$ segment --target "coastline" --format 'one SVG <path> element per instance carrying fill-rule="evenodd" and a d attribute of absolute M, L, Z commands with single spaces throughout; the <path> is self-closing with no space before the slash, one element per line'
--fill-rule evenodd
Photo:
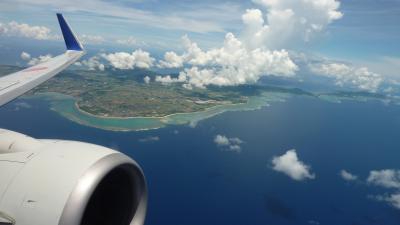
<path fill-rule="evenodd" d="M 213 108 L 223 106 L 235 106 L 244 105 L 248 103 L 237 103 L 236 104 L 232 103 L 228 104 L 224 104 L 213 106 L 201 111 L 189 112 L 176 113 L 168 114 L 164 116 L 142 116 L 126 117 L 106 116 L 102 116 L 93 114 L 83 110 L 80 108 L 77 101 L 75 101 L 75 105 L 76 109 L 80 112 L 88 115 L 89 116 L 95 117 L 103 119 L 161 119 L 159 120 L 165 119 L 169 117 L 179 115 L 196 113 L 203 112 L 207 112 L 207 111 L 212 109 Z M 69 96 L 73 98 L 75 97 Z"/>
<path fill-rule="evenodd" d="M 79 124 L 100 129 L 114 131 L 121 131 L 125 132 L 130 131 L 141 131 L 159 129 L 171 125 L 184 125 L 195 126 L 200 121 L 230 111 L 241 111 L 256 110 L 269 105 L 272 102 L 282 102 L 292 94 L 273 92 L 267 92 L 263 93 L 259 96 L 251 96 L 246 103 L 226 104 L 213 106 L 201 111 L 186 113 L 175 113 L 160 117 L 111 117 L 94 115 L 79 108 L 75 97 L 53 92 L 47 92 L 30 96 L 26 96 L 26 98 L 35 98 L 42 99 L 50 103 L 50 108 L 57 113 L 66 118 Z"/>
<path fill-rule="evenodd" d="M 213 106 L 201 111 L 185 113 L 175 113 L 160 117 L 116 117 L 100 116 L 92 114 L 81 109 L 78 105 L 76 97 L 53 92 L 40 93 L 35 95 L 25 96 L 25 98 L 35 98 L 42 99 L 50 103 L 50 109 L 64 117 L 79 124 L 104 130 L 129 132 L 130 131 L 142 131 L 158 129 L 171 125 L 183 125 L 196 126 L 198 122 L 218 115 L 227 112 L 256 110 L 268 106 L 273 102 L 282 102 L 295 95 L 290 93 L 264 91 L 259 95 L 250 97 L 246 103 L 226 104 Z M 372 98 L 360 97 L 355 97 L 357 98 L 323 95 L 315 97 L 321 100 L 336 103 L 340 103 L 345 100 L 358 101 L 367 101 Z"/>

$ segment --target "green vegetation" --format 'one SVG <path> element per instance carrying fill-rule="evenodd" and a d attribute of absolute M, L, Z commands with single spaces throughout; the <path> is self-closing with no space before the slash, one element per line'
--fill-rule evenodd
<path fill-rule="evenodd" d="M 157 82 L 143 83 L 143 77 L 147 74 L 152 77 L 156 76 L 152 72 L 146 71 L 124 71 L 123 75 L 120 71 L 95 71 L 69 70 L 64 72 L 30 92 L 32 94 L 51 92 L 55 92 L 74 97 L 77 101 L 76 103 L 80 110 L 97 116 L 114 117 L 161 117 L 176 113 L 187 113 L 201 111 L 214 106 L 226 104 L 231 104 L 244 103 L 249 99 L 236 91 L 217 89 L 212 91 L 200 89 L 188 90 L 177 84 L 169 85 L 163 85 Z"/>
<path fill-rule="evenodd" d="M 340 92 L 315 94 L 296 88 L 286 88 L 270 86 L 245 85 L 233 87 L 221 87 L 211 86 L 206 89 L 198 89 L 188 90 L 184 88 L 179 84 L 164 85 L 153 81 L 156 75 L 154 72 L 145 70 L 132 70 L 128 71 L 116 70 L 97 71 L 77 70 L 66 70 L 28 93 L 29 95 L 48 93 L 58 93 L 70 96 L 75 99 L 75 104 L 80 111 L 92 115 L 109 118 L 148 117 L 164 117 L 172 114 L 201 112 L 217 106 L 227 106 L 242 103 L 248 103 L 253 97 L 270 96 L 277 94 L 302 95 L 331 100 L 336 102 L 342 99 L 385 99 L 385 95 L 362 92 Z M 0 66 L 0 74 L 8 74 L 22 69 L 14 66 Z M 150 83 L 146 84 L 143 79 L 146 75 L 153 79 Z"/>

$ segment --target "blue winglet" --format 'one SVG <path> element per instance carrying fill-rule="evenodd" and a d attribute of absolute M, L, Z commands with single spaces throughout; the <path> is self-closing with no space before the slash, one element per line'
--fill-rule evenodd
<path fill-rule="evenodd" d="M 61 13 L 57 13 L 57 16 L 60 26 L 65 42 L 67 50 L 70 50 L 83 51 L 83 47 L 76 36 L 75 35 L 72 31 L 68 24 L 64 18 Z"/>

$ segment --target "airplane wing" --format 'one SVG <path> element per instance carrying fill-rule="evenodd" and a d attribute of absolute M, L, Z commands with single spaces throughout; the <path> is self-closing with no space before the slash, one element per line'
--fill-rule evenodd
<path fill-rule="evenodd" d="M 0 129 L 0 225 L 80 225 L 84 224 L 93 225 L 107 224 L 120 225 L 144 225 L 147 206 L 147 189 L 145 177 L 139 165 L 129 157 L 120 152 L 101 146 L 80 142 L 63 140 L 37 139 L 10 130 Z M 62 16 L 57 14 L 67 48 L 66 53 L 56 57 L 45 63 L 31 67 L 16 73 L 0 78 L 0 105 L 4 104 L 49 79 L 84 55 L 84 49 Z"/>
<path fill-rule="evenodd" d="M 55 57 L 46 62 L 27 68 L 23 70 L 6 76 L 0 77 L 0 106 L 5 104 L 41 84 L 54 76 L 76 61 L 85 54 L 83 47 L 61 14 L 57 14 L 58 19 L 67 49 L 67 51 L 63 54 Z"/>

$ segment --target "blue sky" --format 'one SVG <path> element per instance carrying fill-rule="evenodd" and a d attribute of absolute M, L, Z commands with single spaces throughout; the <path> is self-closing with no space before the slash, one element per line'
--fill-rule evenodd
<path fill-rule="evenodd" d="M 76 32 L 81 35 L 85 35 L 90 49 L 102 51 L 121 51 L 130 52 L 140 48 L 150 52 L 155 58 L 162 57 L 165 51 L 174 51 L 178 54 L 184 52 L 185 48 L 182 44 L 182 38 L 185 34 L 204 51 L 222 46 L 227 33 L 232 32 L 241 42 L 246 43 L 243 39 L 245 27 L 242 18 L 247 9 L 260 9 L 266 25 L 270 25 L 267 16 L 274 10 L 280 10 L 282 6 L 290 8 L 291 4 L 295 14 L 305 12 L 296 8 L 298 0 L 289 0 L 281 1 L 286 3 L 273 5 L 274 0 L 257 0 L 241 1 L 237 0 L 215 1 L 208 0 L 200 1 L 178 0 L 165 1 L 157 0 L 87 0 L 83 1 L 73 0 L 1 0 L 0 5 L 0 23 L 6 24 L 15 20 L 18 24 L 25 23 L 31 26 L 43 26 L 51 29 L 51 35 L 59 35 L 58 25 L 55 16 L 55 12 L 63 12 Z M 314 17 L 310 14 L 306 16 L 308 20 L 322 21 L 320 30 L 309 41 L 302 43 L 294 38 L 288 38 L 288 41 L 276 45 L 276 50 L 281 49 L 298 52 L 334 61 L 343 61 L 358 67 L 367 67 L 374 72 L 385 75 L 395 76 L 400 67 L 400 46 L 398 42 L 400 34 L 400 0 L 313 0 L 316 4 L 329 2 L 333 4 L 340 3 L 340 7 L 333 9 L 342 14 L 341 18 L 330 19 L 328 23 L 325 18 L 318 18 L 319 14 Z M 33 38 L 2 34 L 0 28 L 0 38 L 4 45 L 24 46 L 31 41 L 43 45 L 50 42 L 58 42 L 60 37 L 48 38 L 43 41 L 32 40 Z M 265 43 L 260 46 L 275 50 L 272 44 Z M 127 40 L 135 40 L 128 44 Z M 285 23 L 278 26 L 286 27 Z M 283 33 L 292 31 L 278 31 Z"/>
<path fill-rule="evenodd" d="M 257 7 L 250 1 L 212 1 L 208 0 L 202 1 L 176 0 L 167 1 L 153 0 L 133 0 L 111 1 L 90 0 L 80 2 L 94 2 L 80 8 L 80 4 L 73 5 L 75 1 L 57 0 L 53 1 L 47 0 L 26 1 L 4 0 L 0 3 L 0 22 L 14 21 L 36 25 L 45 25 L 58 33 L 58 26 L 55 19 L 54 13 L 60 11 L 65 13 L 76 32 L 113 38 L 118 37 L 122 38 L 132 36 L 153 46 L 162 47 L 170 46 L 175 47 L 179 46 L 180 37 L 187 34 L 201 46 L 207 48 L 219 45 L 227 31 L 236 33 L 242 28 L 241 16 L 247 8 Z M 312 47 L 313 51 L 349 58 L 356 57 L 367 57 L 380 55 L 391 56 L 399 56 L 400 47 L 397 43 L 400 32 L 400 0 L 347 0 L 341 2 L 340 11 L 344 14 L 343 18 L 329 25 L 326 29 L 326 35 L 318 40 Z M 106 10 L 108 5 L 113 5 L 115 9 Z M 120 16 L 118 16 L 118 9 L 124 9 Z M 135 11 L 141 12 L 135 19 Z M 96 5 L 102 8 L 96 10 Z M 96 2 L 103 2 L 103 4 L 96 4 Z M 127 11 L 129 15 L 122 15 Z M 175 25 L 172 19 L 176 19 Z"/>
<path fill-rule="evenodd" d="M 397 44 L 400 36 L 400 24 L 397 22 L 400 21 L 400 1 L 396 0 L 349 0 L 347 1 L 342 1 L 341 10 L 344 14 L 344 17 L 333 24 L 328 28 L 330 32 L 331 36 L 322 46 L 329 51 L 338 51 L 338 54 L 345 56 L 353 54 L 358 57 L 380 55 L 386 55 L 399 56 L 400 45 Z"/>

